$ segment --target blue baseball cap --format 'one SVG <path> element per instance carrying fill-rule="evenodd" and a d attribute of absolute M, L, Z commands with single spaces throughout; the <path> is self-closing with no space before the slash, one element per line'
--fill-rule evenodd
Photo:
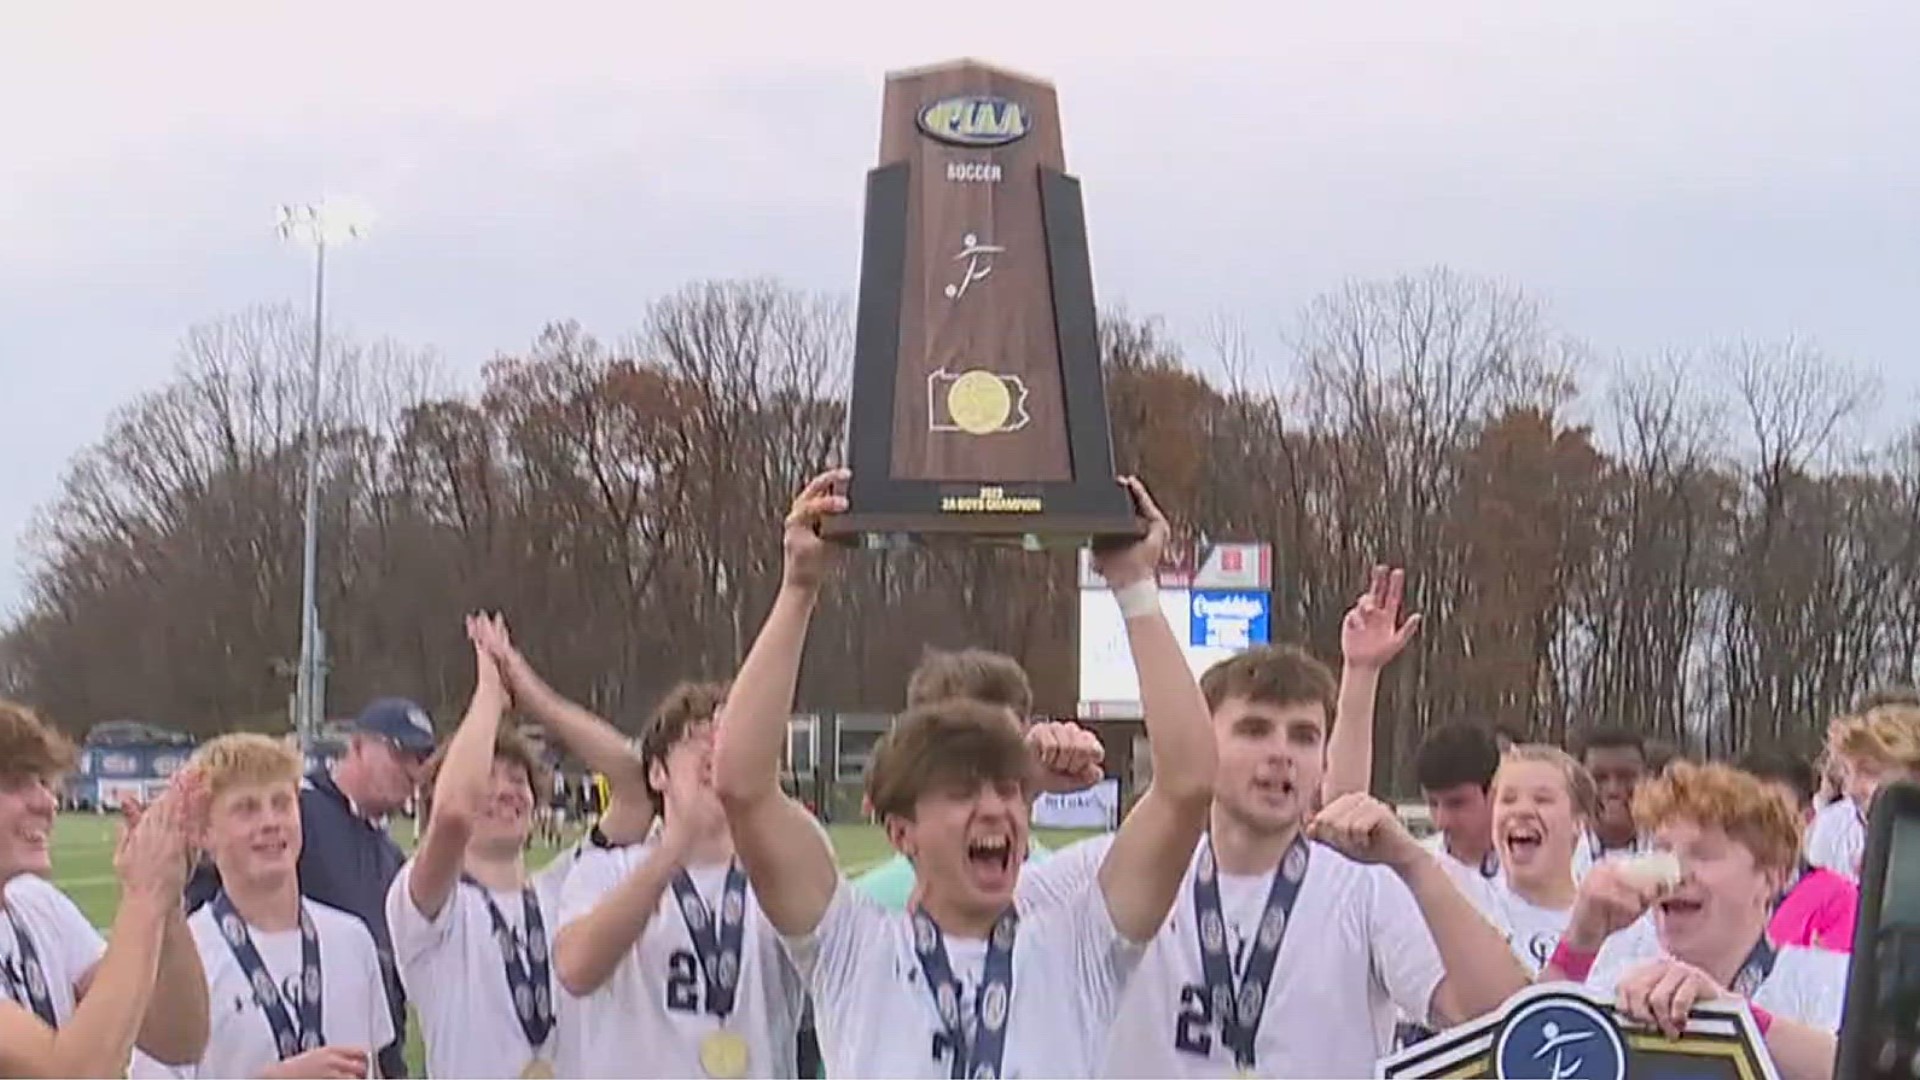
<path fill-rule="evenodd" d="M 371 702 L 356 719 L 355 726 L 360 730 L 384 737 L 404 751 L 420 754 L 430 754 L 436 747 L 436 738 L 429 714 L 415 702 L 402 698 L 383 698 Z"/>

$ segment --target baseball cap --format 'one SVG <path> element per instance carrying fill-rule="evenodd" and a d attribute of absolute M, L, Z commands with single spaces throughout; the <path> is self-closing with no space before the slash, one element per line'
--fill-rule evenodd
<path fill-rule="evenodd" d="M 354 723 L 358 729 L 384 737 L 403 750 L 420 754 L 429 754 L 435 749 L 436 738 L 430 717 L 421 706 L 405 698 L 384 698 L 373 701 L 362 711 Z"/>

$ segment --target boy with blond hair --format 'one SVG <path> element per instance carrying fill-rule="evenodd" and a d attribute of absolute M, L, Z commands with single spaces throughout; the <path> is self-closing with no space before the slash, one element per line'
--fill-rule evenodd
<path fill-rule="evenodd" d="M 214 1019 L 204 1053 L 192 1064 L 170 1067 L 141 1054 L 134 1056 L 135 1077 L 366 1077 L 374 1074 L 372 1054 L 393 1040 L 394 1027 L 373 936 L 359 918 L 300 896 L 297 871 L 302 839 L 299 796 L 302 762 L 297 752 L 264 734 L 236 733 L 218 737 L 200 747 L 188 764 L 209 795 L 203 843 L 219 873 L 222 889 L 187 921 L 205 972 Z"/>

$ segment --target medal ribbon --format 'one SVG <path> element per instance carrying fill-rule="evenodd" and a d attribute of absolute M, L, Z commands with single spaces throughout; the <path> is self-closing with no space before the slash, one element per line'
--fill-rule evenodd
<path fill-rule="evenodd" d="M 40 962 L 32 940 L 10 910 L 5 914 L 13 929 L 19 966 L 18 972 L 10 964 L 0 968 L 0 976 L 7 984 L 8 996 L 18 1003 L 28 1006 L 47 1026 L 57 1028 L 58 1024 L 43 966 Z"/>
<path fill-rule="evenodd" d="M 463 875 L 461 880 L 477 889 L 485 902 L 495 938 L 501 950 L 506 980 L 519 1022 L 532 1050 L 537 1053 L 547 1040 L 555 1024 L 553 1005 L 550 955 L 537 895 L 530 886 L 520 889 L 524 922 L 524 944 L 516 944 L 514 932 L 488 890 L 472 877 Z"/>
<path fill-rule="evenodd" d="M 963 1022 L 961 1007 L 962 987 L 952 970 L 942 933 L 931 917 L 918 908 L 912 914 L 915 951 L 936 1007 L 936 1011 L 952 1047 L 950 1077 L 955 1080 L 971 1077 L 998 1077 L 1001 1071 L 1011 993 L 1013 948 L 1019 917 L 1011 907 L 997 919 L 990 936 L 971 1024 Z"/>
<path fill-rule="evenodd" d="M 1219 1022 L 1222 1041 L 1233 1053 L 1237 1067 L 1245 1071 L 1255 1066 L 1255 1043 L 1279 949 L 1285 937 L 1309 861 L 1310 848 L 1305 839 L 1297 836 L 1276 870 L 1257 933 L 1252 944 L 1242 979 L 1235 986 L 1220 900 L 1216 866 L 1210 839 L 1203 842 L 1199 865 L 1194 876 L 1192 897 L 1196 915 L 1203 974 L 1213 1011 Z"/>
<path fill-rule="evenodd" d="M 254 999 L 265 1014 L 274 1035 L 279 1059 L 284 1060 L 321 1046 L 322 1003 L 321 960 L 317 934 L 303 902 L 299 911 L 301 954 L 297 1027 L 275 982 L 251 940 L 247 926 L 223 890 L 209 901 L 211 912 L 232 953 L 252 987 Z"/>
<path fill-rule="evenodd" d="M 1732 993 L 1750 1000 L 1773 971 L 1778 955 L 1776 949 L 1764 931 L 1738 970 L 1729 989 Z"/>
<path fill-rule="evenodd" d="M 714 913 L 700 896 L 688 872 L 683 868 L 676 873 L 671 883 L 706 983 L 707 1011 L 724 1021 L 733 1010 L 740 976 L 744 928 L 746 876 L 736 859 L 729 866 L 723 889 L 716 933 Z"/>

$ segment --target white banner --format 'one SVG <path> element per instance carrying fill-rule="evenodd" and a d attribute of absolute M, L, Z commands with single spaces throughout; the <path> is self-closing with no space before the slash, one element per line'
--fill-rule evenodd
<path fill-rule="evenodd" d="M 1119 813 L 1119 786 L 1117 778 L 1107 778 L 1086 789 L 1065 794 L 1044 793 L 1035 801 L 1030 822 L 1037 827 L 1063 829 L 1116 829 Z"/>

